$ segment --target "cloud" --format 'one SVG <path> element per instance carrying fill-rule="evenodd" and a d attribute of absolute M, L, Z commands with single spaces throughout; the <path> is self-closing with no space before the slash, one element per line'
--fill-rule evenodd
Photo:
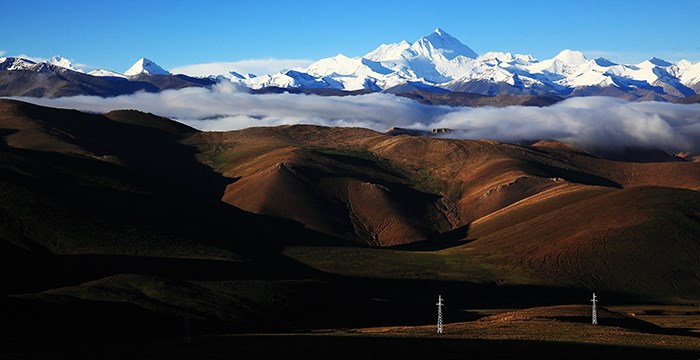
<path fill-rule="evenodd" d="M 629 102 L 624 100 L 606 97 L 578 97 L 544 108 L 520 107 L 465 109 L 447 113 L 430 126 L 447 128 L 464 129 L 450 136 L 473 139 L 488 138 L 511 142 L 546 139 L 559 140 L 584 149 L 613 148 L 633 146 L 648 147 L 658 147 L 670 151 L 700 149 L 700 105 L 684 105 L 655 102 Z"/>
<path fill-rule="evenodd" d="M 191 76 L 203 76 L 225 74 L 231 71 L 235 71 L 242 74 L 253 73 L 251 74 L 260 75 L 276 73 L 284 69 L 288 69 L 298 67 L 306 67 L 311 64 L 314 60 L 298 59 L 281 59 L 270 58 L 266 59 L 254 59 L 231 62 L 217 62 L 187 65 L 176 67 L 170 70 L 174 74 L 183 74 Z"/>
<path fill-rule="evenodd" d="M 515 106 L 503 108 L 457 108 L 423 105 L 408 99 L 388 94 L 376 93 L 358 96 L 331 97 L 297 94 L 276 94 L 256 95 L 241 91 L 231 84 L 221 84 L 211 89 L 199 88 L 188 88 L 157 93 L 141 93 L 111 98 L 81 96 L 52 99 L 36 98 L 20 98 L 22 100 L 53 107 L 72 108 L 95 112 L 105 112 L 116 109 L 137 109 L 169 117 L 202 130 L 215 131 L 233 130 L 256 126 L 273 126 L 285 124 L 313 124 L 330 126 L 361 127 L 382 131 L 394 126 L 416 129 L 449 128 L 455 130 L 447 137 L 471 139 L 493 139 L 506 142 L 519 142 L 545 139 L 562 141 L 586 150 L 632 146 L 659 147 L 668 151 L 700 151 L 700 104 L 687 105 L 653 102 L 633 102 L 607 97 L 586 97 L 572 98 L 545 108 Z"/>
<path fill-rule="evenodd" d="M 0 57 L 3 57 L 7 52 L 3 50 L 0 50 Z"/>

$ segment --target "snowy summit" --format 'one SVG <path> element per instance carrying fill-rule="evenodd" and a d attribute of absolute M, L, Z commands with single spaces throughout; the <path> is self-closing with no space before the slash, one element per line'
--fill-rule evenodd
<path fill-rule="evenodd" d="M 46 59 L 46 63 L 56 66 L 71 70 L 76 71 L 71 61 L 59 55 L 56 55 L 47 60 Z"/>
<path fill-rule="evenodd" d="M 539 60 L 530 55 L 490 52 L 480 55 L 441 28 L 436 28 L 433 32 L 411 43 L 405 41 L 382 45 L 361 57 L 348 57 L 341 54 L 312 63 L 305 69 L 296 69 L 250 78 L 226 76 L 232 81 L 239 82 L 251 88 L 275 87 L 328 88 L 347 90 L 365 89 L 390 92 L 407 86 L 444 91 L 470 92 L 491 95 L 502 93 L 526 93 L 533 94 L 546 93 L 562 96 L 598 94 L 604 88 L 609 88 L 608 93 L 628 94 L 649 99 L 690 96 L 700 91 L 699 65 L 684 61 L 674 64 L 654 57 L 640 64 L 617 64 L 603 58 L 588 60 L 582 52 L 568 49 L 562 51 L 551 59 Z"/>
<path fill-rule="evenodd" d="M 170 75 L 170 73 L 159 66 L 154 62 L 146 58 L 141 58 L 130 68 L 123 74 L 129 76 L 134 76 L 143 74 L 154 75 Z"/>
<path fill-rule="evenodd" d="M 362 56 L 349 57 L 342 54 L 318 60 L 305 68 L 293 68 L 276 73 L 257 76 L 226 68 L 224 72 L 209 74 L 208 81 L 229 81 L 255 90 L 267 87 L 288 88 L 323 88 L 350 91 L 361 90 L 380 91 L 392 93 L 418 90 L 432 92 L 467 92 L 491 96 L 504 93 L 515 94 L 548 94 L 562 97 L 600 95 L 663 101 L 700 94 L 700 62 L 694 63 L 684 60 L 674 63 L 655 57 L 637 64 L 618 64 L 604 58 L 589 59 L 580 51 L 566 49 L 549 59 L 539 60 L 530 55 L 493 51 L 479 54 L 440 27 L 413 42 L 404 41 L 382 45 Z M 40 63 L 27 59 L 9 57 L 0 59 L 0 70 L 59 71 L 75 70 L 70 61 L 59 55 Z M 141 58 L 123 74 L 103 69 L 93 70 L 88 75 L 104 77 L 128 79 L 142 75 L 172 75 L 148 58 Z"/>

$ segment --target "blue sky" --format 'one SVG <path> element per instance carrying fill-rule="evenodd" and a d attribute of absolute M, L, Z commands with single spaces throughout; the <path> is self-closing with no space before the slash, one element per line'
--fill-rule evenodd
<path fill-rule="evenodd" d="M 45 59 L 59 53 L 75 62 L 122 72 L 143 55 L 169 69 L 190 64 L 258 59 L 301 59 L 314 60 L 342 53 L 349 56 L 357 56 L 369 52 L 380 44 L 415 40 L 439 26 L 479 53 L 490 51 L 506 51 L 531 54 L 540 59 L 549 58 L 565 48 L 580 50 L 590 57 L 605 56 L 619 62 L 638 62 L 654 55 L 673 61 L 685 58 L 695 62 L 700 60 L 700 0 L 658 1 L 600 1 L 596 0 L 564 1 L 347 1 L 206 1 L 60 1 L 4 1 L 0 18 L 4 31 L 0 49 L 6 56 L 24 54 Z"/>

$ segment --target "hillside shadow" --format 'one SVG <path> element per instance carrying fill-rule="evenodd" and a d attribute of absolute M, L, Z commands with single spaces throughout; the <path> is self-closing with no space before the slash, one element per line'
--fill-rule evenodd
<path fill-rule="evenodd" d="M 20 110 L 31 118 L 42 122 L 51 127 L 49 131 L 64 141 L 78 146 L 98 156 L 110 155 L 116 156 L 124 162 L 126 166 L 153 181 L 163 190 L 196 199 L 201 198 L 210 201 L 219 199 L 225 187 L 231 180 L 217 173 L 196 159 L 198 151 L 195 147 L 183 144 L 179 142 L 197 130 L 182 129 L 178 134 L 164 128 L 152 127 L 151 121 L 158 117 L 148 114 L 135 112 L 136 121 L 129 123 L 117 122 L 102 115 L 82 113 L 78 111 L 53 109 L 23 103 Z"/>
<path fill-rule="evenodd" d="M 9 136 L 18 132 L 18 130 L 10 129 L 0 129 L 0 147 L 6 147 L 7 145 L 7 141 L 6 143 L 5 137 Z"/>
<path fill-rule="evenodd" d="M 387 333 L 370 334 L 329 331 L 320 333 L 254 334 L 236 334 L 216 335 L 195 333 L 191 342 L 183 343 L 182 334 L 182 325 L 164 321 L 159 327 L 138 328 L 130 331 L 129 325 L 140 324 L 136 318 L 127 318 L 127 322 L 116 322 L 112 328 L 90 333 L 88 327 L 81 323 L 76 324 L 79 330 L 64 329 L 61 323 L 52 323 L 50 328 L 41 327 L 31 332 L 28 324 L 20 324 L 16 332 L 2 335 L 11 337 L 26 333 L 33 335 L 9 345 L 7 359 L 46 358 L 75 359 L 133 359 L 146 357 L 150 359 L 191 359 L 195 358 L 224 359 L 233 357 L 243 359 L 267 359 L 280 358 L 316 360 L 337 359 L 463 359 L 467 358 L 486 359 L 696 359 L 698 351 L 691 349 L 662 348 L 625 344 L 599 344 L 595 343 L 504 339 L 500 340 L 451 338 L 448 326 L 446 335 L 440 336 L 427 331 L 398 335 Z M 97 314 L 98 308 L 89 311 Z"/>
<path fill-rule="evenodd" d="M 394 246 L 390 248 L 396 250 L 415 251 L 437 251 L 466 244 L 477 239 L 471 239 L 467 240 L 467 237 L 471 223 L 437 235 L 425 240 L 412 243 Z"/>
<path fill-rule="evenodd" d="M 621 189 L 622 185 L 610 179 L 596 175 L 575 170 L 562 168 L 541 163 L 530 163 L 529 165 L 549 176 L 559 177 L 573 183 L 581 183 L 579 184 L 609 187 Z"/>
<path fill-rule="evenodd" d="M 13 164 L 3 179 L 29 194 L 40 196 L 46 204 L 7 204 L 9 214 L 17 213 L 11 206 L 24 206 L 29 209 L 39 205 L 41 209 L 55 207 L 63 212 L 75 214 L 76 226 L 104 223 L 109 225 L 104 231 L 127 231 L 131 228 L 191 242 L 209 244 L 231 250 L 244 257 L 281 261 L 277 251 L 287 240 L 299 243 L 335 243 L 337 239 L 314 232 L 293 221 L 249 213 L 221 201 L 226 186 L 238 179 L 225 177 L 197 160 L 199 149 L 181 142 L 198 131 L 178 123 L 149 114 L 134 112 L 129 115 L 128 123 L 111 119 L 103 115 L 89 114 L 71 110 L 54 109 L 13 101 L 19 111 L 32 121 L 38 123 L 57 140 L 75 145 L 86 151 L 88 155 L 81 155 L 13 148 L 6 149 L 11 155 L 23 160 Z M 34 226 L 46 222 L 36 218 L 32 224 L 26 223 L 22 226 Z M 97 231 L 87 227 L 78 231 L 93 233 Z M 40 229 L 52 238 L 51 229 Z M 152 246 L 143 241 L 140 246 Z"/>

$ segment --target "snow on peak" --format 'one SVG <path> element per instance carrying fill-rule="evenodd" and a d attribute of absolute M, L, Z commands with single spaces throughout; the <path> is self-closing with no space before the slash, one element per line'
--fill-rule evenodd
<path fill-rule="evenodd" d="M 654 65 L 663 67 L 667 67 L 672 65 L 672 64 L 662 59 L 656 57 L 652 57 L 652 58 L 648 60 L 648 62 Z"/>
<path fill-rule="evenodd" d="M 326 76 L 335 74 L 340 75 L 349 75 L 359 72 L 359 67 L 363 64 L 359 58 L 349 58 L 341 53 L 333 57 L 322 59 L 308 66 L 306 72 L 315 76 Z"/>
<path fill-rule="evenodd" d="M 36 64 L 35 62 L 27 59 L 16 57 L 4 57 L 0 63 L 0 70 L 31 70 Z"/>
<path fill-rule="evenodd" d="M 443 61 L 450 61 L 460 56 L 474 59 L 478 56 L 473 50 L 456 39 L 440 28 L 436 28 L 431 34 L 422 37 L 412 44 L 405 41 L 393 44 L 384 44 L 362 57 L 369 60 L 379 62 L 421 58 L 439 61 L 444 57 Z"/>
<path fill-rule="evenodd" d="M 98 69 L 91 71 L 87 74 L 89 75 L 101 77 L 108 77 L 121 78 L 125 78 L 127 77 L 123 74 L 119 73 L 109 70 L 103 69 Z"/>
<path fill-rule="evenodd" d="M 419 48 L 431 51 L 437 51 L 450 61 L 459 55 L 474 59 L 478 56 L 473 50 L 440 28 L 436 28 L 433 33 L 430 34 L 421 38 L 413 44 L 412 49 L 418 50 Z M 423 51 L 416 51 L 420 53 Z"/>
<path fill-rule="evenodd" d="M 491 65 L 496 64 L 504 63 L 509 64 L 521 64 L 525 65 L 536 61 L 536 59 L 530 55 L 514 54 L 509 53 L 511 52 L 487 52 L 477 57 L 477 60 Z"/>
<path fill-rule="evenodd" d="M 71 61 L 65 58 L 60 55 L 56 55 L 45 61 L 48 64 L 72 70 L 75 70 Z"/>
<path fill-rule="evenodd" d="M 581 51 L 574 51 L 569 49 L 565 49 L 558 54 L 554 58 L 555 60 L 559 60 L 565 64 L 573 66 L 577 66 L 582 65 L 588 62 L 588 61 Z"/>
<path fill-rule="evenodd" d="M 170 73 L 162 68 L 152 61 L 146 58 L 141 58 L 130 68 L 123 75 L 132 76 L 143 74 L 156 75 L 169 75 Z"/>
<path fill-rule="evenodd" d="M 242 74 L 235 71 L 231 71 L 228 73 L 230 76 L 231 77 L 224 76 L 224 77 L 232 79 L 237 79 L 242 80 L 251 79 L 256 77 L 256 75 L 251 73 Z"/>
<path fill-rule="evenodd" d="M 596 65 L 603 67 L 609 67 L 617 65 L 617 64 L 613 62 L 606 58 L 600 57 L 593 60 L 594 61 Z"/>
<path fill-rule="evenodd" d="M 378 48 L 367 54 L 363 58 L 374 61 L 396 60 L 402 58 L 405 53 L 412 45 L 404 40 L 399 43 L 393 44 L 381 44 Z"/>
<path fill-rule="evenodd" d="M 682 72 L 679 77 L 683 84 L 689 85 L 700 84 L 700 62 L 693 64 L 687 61 L 683 65 Z"/>

